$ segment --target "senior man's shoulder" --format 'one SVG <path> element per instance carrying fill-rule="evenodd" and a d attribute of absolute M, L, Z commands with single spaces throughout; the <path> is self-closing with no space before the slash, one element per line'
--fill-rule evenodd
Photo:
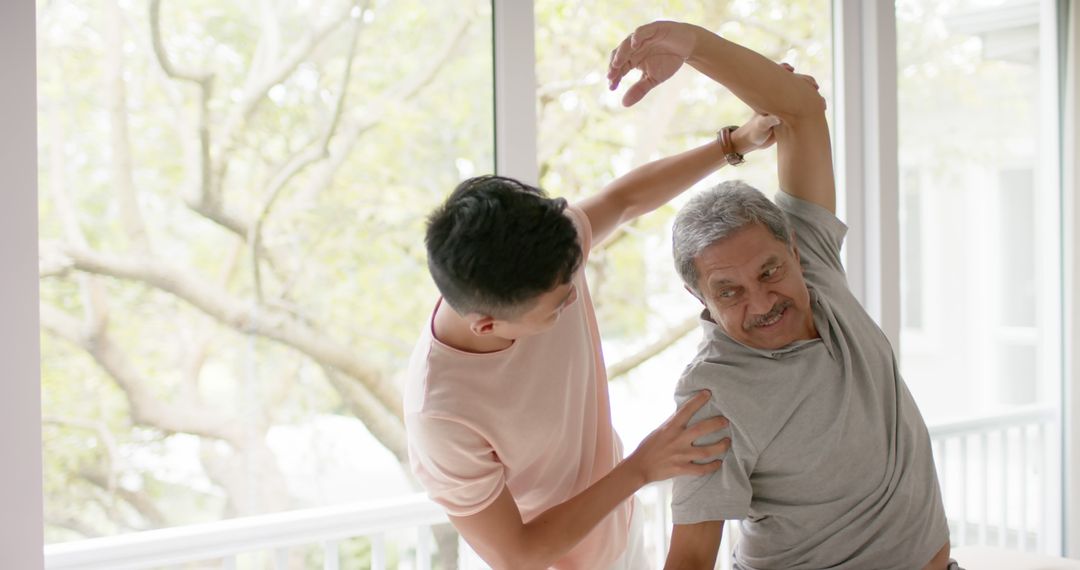
<path fill-rule="evenodd" d="M 676 387 L 677 394 L 691 395 L 700 389 L 709 389 L 715 391 L 719 389 L 734 389 L 751 385 L 754 378 L 759 376 L 757 363 L 753 362 L 753 355 L 748 353 L 746 348 L 725 337 L 710 323 L 704 323 L 705 334 L 697 352 L 683 370 Z"/>

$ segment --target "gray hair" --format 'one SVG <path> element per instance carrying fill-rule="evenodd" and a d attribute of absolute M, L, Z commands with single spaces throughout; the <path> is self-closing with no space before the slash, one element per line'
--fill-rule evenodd
<path fill-rule="evenodd" d="M 695 264 L 696 257 L 709 246 L 725 238 L 751 223 L 761 223 L 777 239 L 791 246 L 791 227 L 782 211 L 760 191 L 740 180 L 724 182 L 693 197 L 679 212 L 675 220 L 673 232 L 673 253 L 676 269 L 687 286 L 700 296 L 698 285 L 699 276 Z"/>

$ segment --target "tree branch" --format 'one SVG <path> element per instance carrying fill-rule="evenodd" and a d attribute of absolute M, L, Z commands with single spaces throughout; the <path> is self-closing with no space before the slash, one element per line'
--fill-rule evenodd
<path fill-rule="evenodd" d="M 61 513 L 51 509 L 46 509 L 45 514 L 45 524 L 48 525 L 69 530 L 78 534 L 84 538 L 97 538 L 103 536 L 103 533 L 89 524 L 84 522 L 78 516 L 65 513 Z"/>
<path fill-rule="evenodd" d="M 93 432 L 102 443 L 105 450 L 105 473 L 99 473 L 100 477 L 98 486 L 111 493 L 117 488 L 116 465 L 119 454 L 119 447 L 115 438 L 104 422 L 97 420 L 91 420 L 64 418 L 46 414 L 42 419 L 43 424 L 48 424 L 75 428 Z"/>
<path fill-rule="evenodd" d="M 193 72 L 180 70 L 173 64 L 166 51 L 163 44 L 160 31 L 160 14 L 161 0 L 150 0 L 149 11 L 150 29 L 154 53 L 158 63 L 168 76 L 174 79 L 188 81 L 203 86 L 212 79 L 213 75 L 206 72 Z"/>
<path fill-rule="evenodd" d="M 123 45 L 124 41 L 124 17 L 117 0 L 107 0 L 106 69 L 105 78 L 107 85 L 111 151 L 111 166 L 113 187 L 120 206 L 122 226 L 135 249 L 145 251 L 150 250 L 150 241 L 139 205 L 132 174 L 132 150 L 130 146 L 126 87 L 123 77 L 124 69 Z"/>
<path fill-rule="evenodd" d="M 211 175 L 209 118 L 209 102 L 211 97 L 213 84 L 213 74 L 206 72 L 197 73 L 178 70 L 171 61 L 163 45 L 160 28 L 160 8 L 161 0 L 150 0 L 149 15 L 152 45 L 155 58 L 161 68 L 170 78 L 193 83 L 198 87 L 199 97 L 197 127 L 199 143 L 196 169 L 199 173 L 199 179 L 196 185 L 198 195 L 191 201 L 200 206 L 195 210 L 201 213 L 212 212 L 218 216 L 204 215 L 226 227 L 231 227 L 220 218 L 224 217 L 220 197 L 213 187 Z"/>
<path fill-rule="evenodd" d="M 132 421 L 171 433 L 186 433 L 224 440 L 236 444 L 243 443 L 243 428 L 230 417 L 216 413 L 197 403 L 168 403 L 160 400 L 147 386 L 145 381 L 124 354 L 104 331 L 92 331 L 88 333 L 81 328 L 79 322 L 48 303 L 41 305 L 41 322 L 45 330 L 85 350 L 105 372 L 110 375 L 125 394 L 130 405 Z"/>
<path fill-rule="evenodd" d="M 301 194 L 304 199 L 312 199 L 328 186 L 354 146 L 361 136 L 381 123 L 385 114 L 384 109 L 388 101 L 403 102 L 411 101 L 428 85 L 434 80 L 457 49 L 472 24 L 472 17 L 464 17 L 437 52 L 438 56 L 430 61 L 429 65 L 412 76 L 405 78 L 378 97 L 361 118 L 346 120 L 337 139 L 341 141 L 341 145 L 335 145 L 338 149 L 331 153 L 331 158 L 312 176 L 312 181 Z"/>
<path fill-rule="evenodd" d="M 72 242 L 84 246 L 87 241 L 79 219 L 75 202 L 67 182 L 66 158 L 62 144 L 66 139 L 62 115 L 52 117 L 49 126 L 51 138 L 49 145 L 49 190 L 62 225 L 65 237 Z M 105 291 L 97 279 L 89 275 L 79 275 L 77 279 L 83 302 L 84 317 L 87 330 L 102 330 L 108 325 L 108 310 Z M 45 271 L 58 270 L 63 274 L 70 268 L 56 256 L 50 248 L 41 247 L 40 269 Z M 48 264 L 53 264 L 51 270 Z"/>
<path fill-rule="evenodd" d="M 607 372 L 608 381 L 612 381 L 637 367 L 665 350 L 694 330 L 698 325 L 699 316 L 695 315 L 673 326 L 663 333 L 659 338 L 628 357 L 621 360 L 608 367 Z"/>
<path fill-rule="evenodd" d="M 364 387 L 359 385 L 350 378 L 346 378 L 332 369 L 323 366 L 324 374 L 331 385 L 342 398 L 349 411 L 361 421 L 372 435 L 385 447 L 393 453 L 399 462 L 408 465 L 408 453 L 404 428 L 401 420 L 387 413 Z"/>
<path fill-rule="evenodd" d="M 168 526 L 168 519 L 149 497 L 142 493 L 130 490 L 122 486 L 118 486 L 98 470 L 90 469 L 80 469 L 78 473 L 80 478 L 122 500 L 133 508 L 141 515 L 147 524 L 143 525 L 145 529 L 160 528 Z"/>
<path fill-rule="evenodd" d="M 73 247 L 65 250 L 77 270 L 139 282 L 173 295 L 233 329 L 266 337 L 303 353 L 322 365 L 331 367 L 358 380 L 370 390 L 383 407 L 398 418 L 402 419 L 401 400 L 397 390 L 378 370 L 371 367 L 360 358 L 354 348 L 344 345 L 278 311 L 269 310 L 265 307 L 251 306 L 250 302 L 233 296 L 201 279 L 189 275 L 156 259 L 140 259 L 118 258 L 83 248 Z"/>
<path fill-rule="evenodd" d="M 351 19 L 357 20 L 357 26 L 362 25 L 362 18 L 351 18 L 349 13 L 359 9 L 358 2 L 353 2 L 344 12 L 309 31 L 303 40 L 293 46 L 283 58 L 273 58 L 277 63 L 276 67 L 265 73 L 260 73 L 262 65 L 253 66 L 252 71 L 245 80 L 243 94 L 226 121 L 221 140 L 221 151 L 217 154 L 214 178 L 220 182 L 223 178 L 227 167 L 228 158 L 236 147 L 239 131 L 266 97 L 271 88 L 287 79 L 305 59 L 343 24 Z M 265 48 L 264 41 L 272 41 L 260 38 L 260 48 L 276 54 L 277 48 Z M 370 0 L 366 1 L 364 9 L 370 5 Z M 260 61 L 270 61 L 269 55 Z"/>
<path fill-rule="evenodd" d="M 250 243 L 254 286 L 257 299 L 260 303 L 264 302 L 259 265 L 258 252 L 262 242 L 262 229 L 271 212 L 273 206 L 290 181 L 307 167 L 328 157 L 329 143 L 337 129 L 341 119 L 349 87 L 362 20 L 356 13 L 353 17 L 354 23 L 342 79 L 338 95 L 328 121 L 315 145 L 296 155 L 284 166 L 272 180 L 266 192 L 264 201 L 251 228 L 251 234 L 248 239 Z"/>

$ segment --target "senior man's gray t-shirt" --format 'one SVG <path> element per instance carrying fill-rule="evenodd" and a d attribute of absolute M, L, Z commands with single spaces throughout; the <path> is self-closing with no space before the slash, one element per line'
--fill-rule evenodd
<path fill-rule="evenodd" d="M 887 338 L 850 292 L 839 256 L 846 228 L 831 212 L 778 191 L 776 202 L 792 224 L 810 294 L 814 321 L 821 338 L 770 351 L 750 348 L 730 338 L 703 313 L 704 340 L 679 382 L 675 398 L 680 405 L 700 389 L 712 390 L 711 402 L 695 416 L 695 421 L 720 414 L 730 419 L 730 428 L 707 442 L 730 436 L 733 442 L 721 469 L 707 476 L 675 478 L 672 505 L 675 525 L 740 518 L 742 535 L 735 549 L 735 568 L 743 570 L 788 569 L 922 569 L 949 538 L 926 425 L 898 371 L 896 359 Z"/>

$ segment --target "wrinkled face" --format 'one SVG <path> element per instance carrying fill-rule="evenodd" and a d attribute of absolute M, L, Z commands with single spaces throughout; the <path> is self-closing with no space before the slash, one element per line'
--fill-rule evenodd
<path fill-rule="evenodd" d="M 541 333 L 550 329 L 555 325 L 563 310 L 576 302 L 578 295 L 576 286 L 571 282 L 557 287 L 539 296 L 532 308 L 516 318 L 509 320 L 493 320 L 492 334 L 507 339 L 517 339 Z"/>
<path fill-rule="evenodd" d="M 694 260 L 698 275 L 698 287 L 711 317 L 729 337 L 748 346 L 761 349 L 778 349 L 799 340 L 816 338 L 808 290 L 804 280 L 797 249 L 775 238 L 763 224 L 755 223 L 746 226 L 702 251 Z"/>

